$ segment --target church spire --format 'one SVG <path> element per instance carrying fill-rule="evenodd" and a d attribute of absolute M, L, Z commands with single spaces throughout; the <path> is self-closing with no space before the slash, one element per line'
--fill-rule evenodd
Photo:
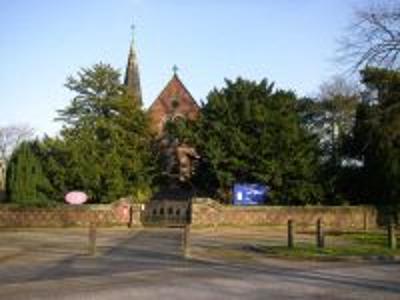
<path fill-rule="evenodd" d="M 134 99 L 141 107 L 142 103 L 142 97 L 140 81 L 139 70 L 138 66 L 137 57 L 134 45 L 134 25 L 131 26 L 132 32 L 132 38 L 129 53 L 127 65 L 126 70 L 124 83 L 127 89 L 128 96 Z"/>

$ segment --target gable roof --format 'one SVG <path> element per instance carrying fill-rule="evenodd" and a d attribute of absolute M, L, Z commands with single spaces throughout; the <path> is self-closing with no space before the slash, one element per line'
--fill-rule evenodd
<path fill-rule="evenodd" d="M 179 98 L 184 100 L 185 101 L 190 101 L 192 105 L 200 109 L 199 105 L 197 103 L 194 99 L 193 97 L 186 87 L 182 82 L 176 73 L 173 76 L 158 96 L 149 107 L 148 111 L 151 111 L 155 105 L 159 102 L 163 102 L 165 104 L 164 105 L 168 106 L 172 104 L 172 101 L 171 96 L 173 96 L 173 94 L 178 94 Z"/>
<path fill-rule="evenodd" d="M 152 126 L 158 133 L 162 132 L 164 123 L 168 119 L 178 115 L 185 118 L 196 119 L 200 111 L 200 108 L 188 90 L 177 75 L 175 73 L 173 76 L 161 92 L 148 109 L 148 113 L 151 120 Z"/>

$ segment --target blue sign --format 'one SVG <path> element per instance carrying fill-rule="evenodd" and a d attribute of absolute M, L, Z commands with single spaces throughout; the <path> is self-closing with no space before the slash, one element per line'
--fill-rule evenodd
<path fill-rule="evenodd" d="M 233 190 L 233 205 L 260 205 L 265 203 L 268 195 L 269 187 L 265 185 L 261 184 L 235 184 Z"/>

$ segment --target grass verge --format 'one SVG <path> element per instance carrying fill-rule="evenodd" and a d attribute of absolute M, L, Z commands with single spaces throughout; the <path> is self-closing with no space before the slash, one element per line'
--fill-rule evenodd
<path fill-rule="evenodd" d="M 212 246 L 203 246 L 203 253 L 210 258 L 226 260 L 236 260 L 243 261 L 256 258 L 265 257 L 270 257 L 290 259 L 331 261 L 340 260 L 355 260 L 357 259 L 391 261 L 400 259 L 400 249 L 393 250 L 388 248 L 386 236 L 383 232 L 377 232 L 373 233 L 349 233 L 335 234 L 327 237 L 325 244 L 326 248 L 317 248 L 313 240 L 298 240 L 294 248 L 288 248 L 283 237 L 282 243 L 277 245 L 262 239 L 250 244 L 246 241 L 232 244 L 222 242 L 222 245 Z"/>

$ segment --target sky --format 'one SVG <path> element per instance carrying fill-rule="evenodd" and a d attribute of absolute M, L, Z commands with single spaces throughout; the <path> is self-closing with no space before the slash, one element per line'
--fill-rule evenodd
<path fill-rule="evenodd" d="M 224 78 L 233 79 L 239 76 L 256 81 L 266 78 L 275 83 L 276 87 L 293 90 L 300 96 L 316 94 L 319 84 L 342 71 L 335 60 L 335 54 L 338 48 L 337 40 L 343 35 L 352 17 L 352 9 L 363 1 L 361 0 L 139 0 L 0 0 L 0 126 L 15 124 L 28 124 L 39 134 L 55 135 L 63 124 L 53 121 L 57 115 L 56 110 L 66 107 L 73 96 L 64 86 L 67 76 L 73 75 L 83 67 L 89 67 L 101 61 L 110 64 L 123 72 L 126 64 L 131 36 L 131 24 L 135 24 L 135 38 L 145 108 L 149 106 L 172 76 L 172 67 L 175 63 L 179 68 L 178 74 L 197 101 L 205 100 L 209 91 L 215 87 L 219 88 L 224 85 Z"/>

